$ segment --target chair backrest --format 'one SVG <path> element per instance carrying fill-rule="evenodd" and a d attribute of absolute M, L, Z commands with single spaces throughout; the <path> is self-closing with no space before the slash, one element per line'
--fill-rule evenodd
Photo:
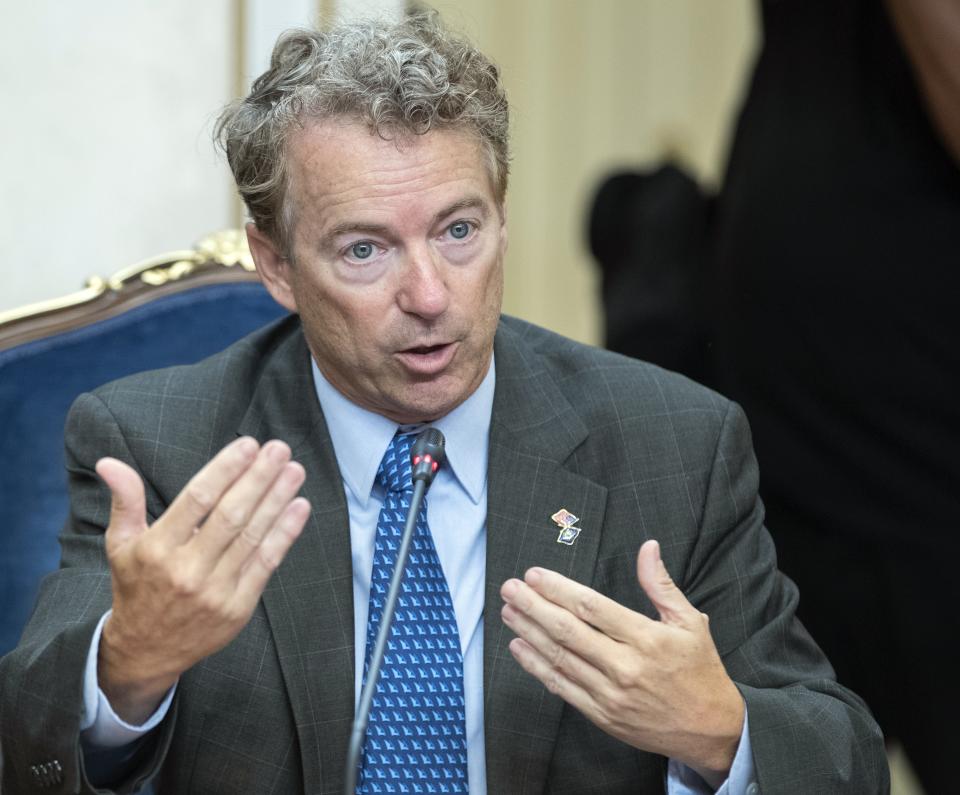
<path fill-rule="evenodd" d="M 0 314 L 0 611 L 0 656 L 14 647 L 30 613 L 43 575 L 57 567 L 59 556 L 57 537 L 68 513 L 62 437 L 66 412 L 77 395 L 112 380 L 137 371 L 197 361 L 218 351 L 253 330 L 286 314 L 259 283 L 242 232 L 230 231 L 209 237 L 193 249 L 156 257 L 106 278 L 93 277 L 84 291 L 60 300 Z"/>

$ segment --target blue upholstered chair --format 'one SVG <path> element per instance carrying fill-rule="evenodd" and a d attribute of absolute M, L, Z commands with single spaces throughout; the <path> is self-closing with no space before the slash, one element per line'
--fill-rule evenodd
<path fill-rule="evenodd" d="M 285 314 L 258 282 L 242 233 L 233 231 L 212 236 L 193 249 L 156 257 L 105 279 L 94 277 L 84 291 L 68 298 L 0 314 L 0 656 L 15 646 L 32 608 L 41 578 L 59 564 L 57 536 L 68 514 L 62 435 L 66 413 L 77 394 L 136 371 L 197 361 L 220 350 L 242 336 Z"/>

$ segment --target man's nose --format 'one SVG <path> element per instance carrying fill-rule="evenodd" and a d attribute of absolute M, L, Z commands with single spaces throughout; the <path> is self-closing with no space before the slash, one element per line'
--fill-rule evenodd
<path fill-rule="evenodd" d="M 428 319 L 433 319 L 443 314 L 449 306 L 450 295 L 446 279 L 447 273 L 442 262 L 437 261 L 437 255 L 426 246 L 409 251 L 407 266 L 403 271 L 401 283 L 398 292 L 398 304 L 404 312 Z"/>

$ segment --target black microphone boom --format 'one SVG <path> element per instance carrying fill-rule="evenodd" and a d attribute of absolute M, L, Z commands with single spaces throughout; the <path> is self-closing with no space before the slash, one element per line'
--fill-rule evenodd
<path fill-rule="evenodd" d="M 408 511 L 401 541 L 375 643 L 352 729 L 345 771 L 344 795 L 355 795 L 361 753 L 373 697 L 375 693 L 390 633 L 418 513 L 424 496 L 444 460 L 444 437 L 440 431 L 431 427 L 419 433 L 411 448 L 412 475 L 414 490 Z"/>

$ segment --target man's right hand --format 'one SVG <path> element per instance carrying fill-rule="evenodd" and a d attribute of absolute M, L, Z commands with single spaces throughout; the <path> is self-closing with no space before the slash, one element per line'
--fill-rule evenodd
<path fill-rule="evenodd" d="M 311 511 L 307 500 L 296 495 L 306 476 L 302 465 L 290 461 L 290 448 L 276 439 L 261 446 L 246 436 L 231 443 L 194 476 L 161 517 L 148 527 L 144 483 L 131 467 L 113 458 L 98 460 L 96 470 L 112 492 L 111 518 L 104 540 L 112 574 L 113 608 L 102 632 L 98 661 L 98 683 L 117 714 L 128 723 L 139 725 L 151 715 L 182 672 L 229 643 L 246 625 L 267 582 L 301 531 Z"/>

